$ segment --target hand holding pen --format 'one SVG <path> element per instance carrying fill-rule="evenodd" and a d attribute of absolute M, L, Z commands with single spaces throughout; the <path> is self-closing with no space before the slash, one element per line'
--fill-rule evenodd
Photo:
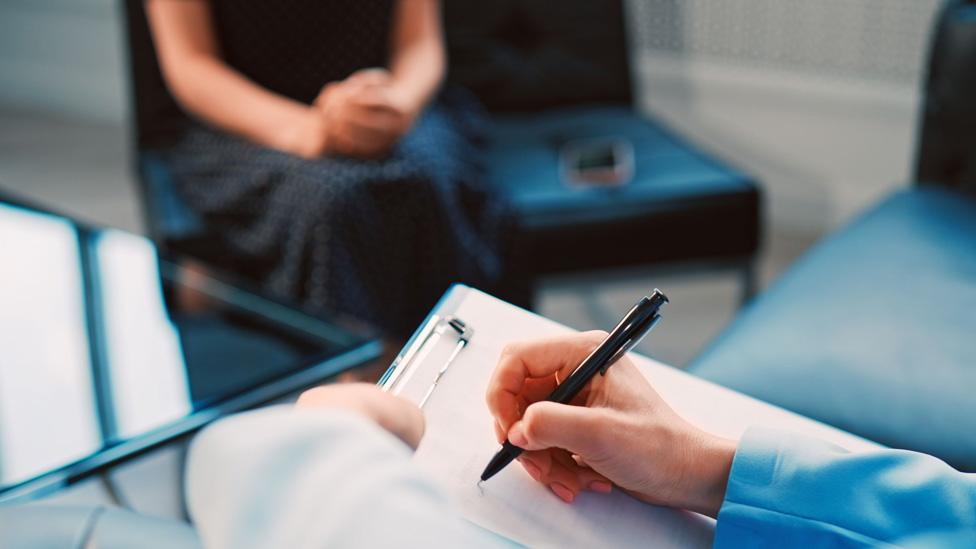
<path fill-rule="evenodd" d="M 547 486 L 563 501 L 572 502 L 582 490 L 605 492 L 617 487 L 646 502 L 684 508 L 714 516 L 722 501 L 736 442 L 706 433 L 679 417 L 657 393 L 627 357 L 620 358 L 604 375 L 595 375 L 568 405 L 545 400 L 608 335 L 604 332 L 589 332 L 556 338 L 510 345 L 504 352 L 488 386 L 487 404 L 495 420 L 495 429 L 500 443 L 508 439 L 513 445 L 525 450 L 517 459 L 531 477 Z"/>

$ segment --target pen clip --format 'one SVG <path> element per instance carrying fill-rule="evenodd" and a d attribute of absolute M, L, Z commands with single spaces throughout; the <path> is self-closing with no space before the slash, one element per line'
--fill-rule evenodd
<path fill-rule="evenodd" d="M 636 329 L 636 336 L 632 338 L 615 353 L 605 364 L 600 370 L 600 376 L 605 375 L 606 371 L 615 363 L 640 343 L 659 321 L 661 317 L 659 314 L 655 314 L 645 321 L 643 325 Z"/>

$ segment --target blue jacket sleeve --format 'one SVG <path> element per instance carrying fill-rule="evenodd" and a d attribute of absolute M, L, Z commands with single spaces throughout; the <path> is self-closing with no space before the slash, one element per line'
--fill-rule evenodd
<path fill-rule="evenodd" d="M 186 480 L 188 505 L 205 547 L 213 549 L 239 549 L 277 547 L 296 549 L 328 547 L 432 547 L 440 545 L 460 547 L 496 547 L 501 541 L 460 518 L 443 495 L 411 464 L 409 450 L 403 443 L 368 420 L 348 412 L 309 410 L 279 407 L 240 414 L 217 422 L 197 436 L 188 458 Z"/>
<path fill-rule="evenodd" d="M 934 457 L 903 450 L 882 450 L 866 453 L 851 453 L 828 443 L 773 430 L 751 429 L 744 435 L 734 458 L 725 500 L 718 516 L 715 547 L 768 547 L 807 546 L 855 547 L 884 545 L 925 533 L 956 532 L 968 536 L 976 532 L 976 475 L 958 472 Z"/>

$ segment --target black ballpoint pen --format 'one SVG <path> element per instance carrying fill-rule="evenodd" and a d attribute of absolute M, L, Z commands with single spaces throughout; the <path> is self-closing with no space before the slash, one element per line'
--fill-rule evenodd
<path fill-rule="evenodd" d="M 660 319 L 659 310 L 669 299 L 656 288 L 650 297 L 645 296 L 632 308 L 593 352 L 585 358 L 575 370 L 545 400 L 565 404 L 571 402 L 587 383 L 598 373 L 602 374 L 620 358 L 641 341 Z M 487 481 L 520 455 L 523 450 L 506 440 L 501 449 L 490 461 L 481 476 L 481 481 Z"/>

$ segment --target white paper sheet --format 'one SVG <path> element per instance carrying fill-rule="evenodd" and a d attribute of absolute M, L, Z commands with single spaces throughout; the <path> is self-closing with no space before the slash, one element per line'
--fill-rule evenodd
<path fill-rule="evenodd" d="M 493 435 L 492 420 L 484 401 L 485 388 L 503 347 L 509 342 L 563 334 L 569 329 L 471 289 L 454 314 L 475 327 L 475 336 L 442 380 L 425 408 L 427 429 L 414 461 L 442 486 L 468 520 L 517 542 L 533 546 L 558 547 L 710 547 L 715 521 L 697 514 L 647 505 L 617 491 L 610 494 L 584 493 L 568 505 L 534 480 L 515 462 L 479 488 L 477 482 L 484 467 L 499 447 Z M 632 356 L 645 375 L 668 402 L 682 415 L 717 434 L 737 438 L 751 423 L 786 428 L 825 438 L 854 450 L 876 447 L 872 443 L 693 377 L 643 357 Z M 399 394 L 418 402 L 453 346 L 446 342 L 431 349 L 413 375 L 401 385 Z"/>

